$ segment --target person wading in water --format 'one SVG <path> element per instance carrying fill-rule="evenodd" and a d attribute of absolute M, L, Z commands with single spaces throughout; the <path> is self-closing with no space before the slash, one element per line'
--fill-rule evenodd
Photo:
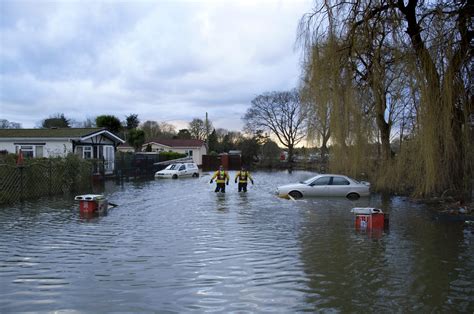
<path fill-rule="evenodd" d="M 245 170 L 247 169 L 243 166 L 242 166 L 240 171 L 236 173 L 235 182 L 236 184 L 238 179 L 239 180 L 238 185 L 238 192 L 244 191 L 242 192 L 247 192 L 247 186 L 248 180 L 249 178 L 253 186 L 254 182 L 253 179 L 249 172 L 250 171 Z"/>
<path fill-rule="evenodd" d="M 216 171 L 210 181 L 210 184 L 212 184 L 214 179 L 216 179 L 216 187 L 215 192 L 218 192 L 225 193 L 225 187 L 226 183 L 228 186 L 229 182 L 229 176 L 227 172 L 225 171 L 223 166 L 220 166 L 218 171 Z"/>

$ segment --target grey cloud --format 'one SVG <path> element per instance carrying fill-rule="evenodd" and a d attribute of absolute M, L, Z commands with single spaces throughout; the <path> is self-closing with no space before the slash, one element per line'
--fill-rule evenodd
<path fill-rule="evenodd" d="M 79 121 L 91 116 L 107 113 L 116 115 L 122 119 L 133 110 L 142 120 L 189 120 L 209 110 L 221 128 L 241 124 L 239 115 L 245 111 L 253 97 L 266 91 L 290 89 L 296 85 L 299 73 L 298 56 L 293 50 L 296 27 L 299 17 L 310 8 L 311 0 L 289 4 L 262 3 L 180 2 L 143 1 L 133 2 L 91 1 L 79 2 L 42 2 L 39 7 L 36 1 L 3 1 L 0 13 L 0 95 L 0 105 L 8 120 L 26 124 L 39 119 L 30 117 L 29 112 L 37 112 L 46 115 L 62 112 Z M 30 110 L 23 110 L 28 105 Z M 232 123 L 227 119 L 233 117 Z"/>

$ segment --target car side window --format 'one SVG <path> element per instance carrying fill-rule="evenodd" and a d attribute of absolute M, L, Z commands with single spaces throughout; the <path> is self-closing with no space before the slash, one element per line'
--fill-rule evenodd
<path fill-rule="evenodd" d="M 333 177 L 332 184 L 333 185 L 350 185 L 350 182 L 344 178 L 340 177 Z"/>
<path fill-rule="evenodd" d="M 313 186 L 320 186 L 329 185 L 331 177 L 327 176 L 328 177 L 322 177 L 314 181 L 309 185 Z"/>
<path fill-rule="evenodd" d="M 179 171 L 185 170 L 185 165 L 181 165 L 183 166 L 180 166 Z"/>

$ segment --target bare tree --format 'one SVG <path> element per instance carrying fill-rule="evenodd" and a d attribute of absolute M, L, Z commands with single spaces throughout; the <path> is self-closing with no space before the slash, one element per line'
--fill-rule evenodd
<path fill-rule="evenodd" d="M 222 128 L 218 128 L 214 131 L 216 131 L 217 140 L 222 143 L 224 141 L 224 137 L 226 137 L 232 144 L 236 144 L 238 140 L 239 140 L 241 136 L 240 132 L 236 131 L 230 131 L 226 129 Z"/>
<path fill-rule="evenodd" d="M 209 135 L 211 130 L 213 129 L 212 124 L 210 120 L 204 121 L 203 120 L 198 118 L 194 118 L 189 124 L 189 133 L 190 131 L 192 137 L 196 139 L 202 140 L 206 140 Z"/>
<path fill-rule="evenodd" d="M 173 136 L 177 134 L 177 132 L 175 126 L 167 122 L 160 122 L 159 124 L 159 128 L 161 133 L 161 137 L 164 138 L 172 138 Z"/>
<path fill-rule="evenodd" d="M 89 128 L 97 127 L 96 126 L 95 117 L 87 117 L 85 121 L 81 122 L 79 122 L 78 127 Z"/>
<path fill-rule="evenodd" d="M 243 118 L 246 124 L 245 128 L 255 134 L 258 130 L 269 130 L 276 136 L 281 144 L 288 149 L 289 159 L 290 165 L 294 154 L 294 147 L 306 137 L 306 113 L 304 107 L 300 105 L 300 100 L 298 92 L 295 89 L 291 91 L 281 92 L 275 92 L 265 93 L 254 98 L 251 103 L 251 107 L 247 111 Z"/>
<path fill-rule="evenodd" d="M 145 141 L 149 141 L 149 140 L 158 138 L 160 136 L 161 132 L 158 122 L 149 120 L 142 123 L 140 128 L 145 132 Z"/>
<path fill-rule="evenodd" d="M 11 122 L 5 119 L 0 119 L 0 129 L 17 129 L 21 128 L 21 123 Z"/>

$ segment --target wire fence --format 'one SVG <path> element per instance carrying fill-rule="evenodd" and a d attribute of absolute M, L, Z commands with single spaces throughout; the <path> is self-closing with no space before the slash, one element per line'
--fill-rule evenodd
<path fill-rule="evenodd" d="M 0 164 L 0 204 L 10 203 L 21 200 L 61 194 L 67 194 L 80 191 L 85 191 L 91 188 L 92 182 L 92 174 L 97 166 L 92 162 L 73 157 L 69 157 L 45 160 L 40 160 L 28 161 L 21 165 L 7 164 Z"/>

